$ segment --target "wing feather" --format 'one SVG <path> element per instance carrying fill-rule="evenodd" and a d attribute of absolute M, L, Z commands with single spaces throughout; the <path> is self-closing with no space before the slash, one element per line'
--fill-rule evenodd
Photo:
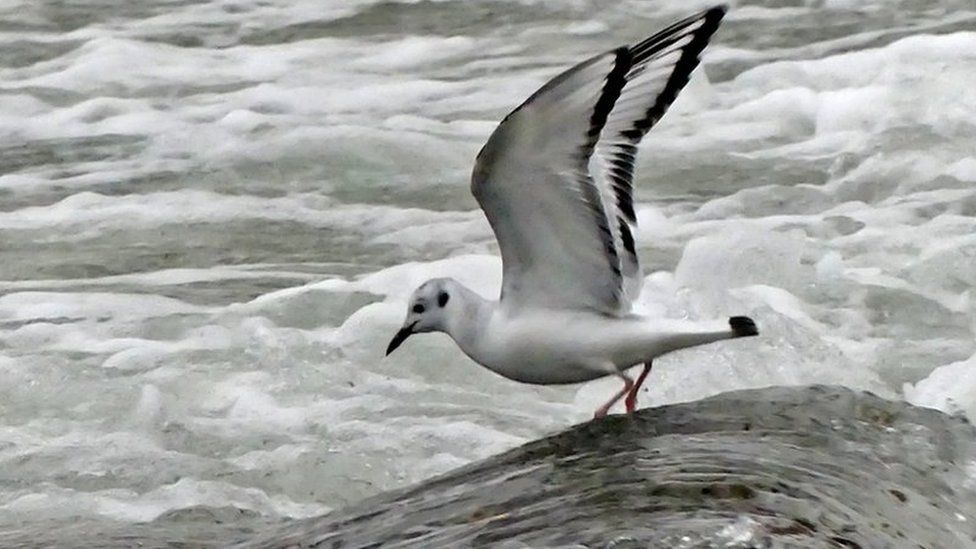
<path fill-rule="evenodd" d="M 615 315 L 626 313 L 639 293 L 642 279 L 635 241 L 636 217 L 633 201 L 633 180 L 639 141 L 666 111 L 699 63 L 699 56 L 724 15 L 725 7 L 716 7 L 678 22 L 631 47 L 623 47 L 593 57 L 556 76 L 503 119 L 478 156 L 472 178 L 472 191 L 497 236 L 503 260 L 502 305 L 515 309 L 525 306 L 588 309 Z"/>

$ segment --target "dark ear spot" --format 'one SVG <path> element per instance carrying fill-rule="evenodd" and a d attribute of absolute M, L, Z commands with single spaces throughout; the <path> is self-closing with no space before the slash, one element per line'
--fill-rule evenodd
<path fill-rule="evenodd" d="M 438 306 L 440 307 L 444 307 L 447 303 L 449 299 L 449 294 L 445 292 L 441 292 L 438 296 Z"/>

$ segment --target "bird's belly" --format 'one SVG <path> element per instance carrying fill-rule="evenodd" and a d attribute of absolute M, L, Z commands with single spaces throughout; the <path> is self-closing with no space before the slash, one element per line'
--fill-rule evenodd
<path fill-rule="evenodd" d="M 526 338 L 514 337 L 495 347 L 495 351 L 478 361 L 490 369 L 503 376 L 523 383 L 542 384 L 567 384 L 584 382 L 608 375 L 610 371 L 600 367 L 600 361 L 589 355 L 585 349 L 577 348 L 564 340 L 534 337 Z"/>
<path fill-rule="evenodd" d="M 513 361 L 507 361 L 494 364 L 485 364 L 488 368 L 505 377 L 523 383 L 546 385 L 568 384 L 579 383 L 595 379 L 606 375 L 610 372 L 602 372 L 587 365 L 572 361 L 561 361 L 557 360 L 545 361 L 527 361 L 523 359 L 517 359 Z"/>

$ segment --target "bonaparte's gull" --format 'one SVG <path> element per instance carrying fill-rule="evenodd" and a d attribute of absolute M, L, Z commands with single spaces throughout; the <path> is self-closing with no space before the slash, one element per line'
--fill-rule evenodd
<path fill-rule="evenodd" d="M 642 276 L 635 244 L 636 217 L 632 197 L 632 184 L 638 143 L 667 110 L 699 62 L 699 56 L 727 10 L 721 5 L 687 18 L 630 47 L 621 47 L 591 58 L 556 76 L 503 119 L 478 155 L 473 172 L 471 190 L 488 219 L 498 241 L 503 263 L 503 282 L 499 301 L 488 301 L 451 278 L 427 280 L 412 294 L 405 322 L 389 344 L 388 355 L 413 333 L 445 331 L 470 358 L 498 374 L 517 381 L 538 384 L 577 383 L 613 374 L 623 380 L 624 387 L 595 412 L 599 418 L 624 396 L 627 412 L 635 410 L 637 393 L 656 357 L 675 350 L 731 338 L 758 335 L 756 324 L 743 315 L 712 323 L 658 320 L 630 314 L 631 304 L 640 292 Z M 645 365 L 635 383 L 625 371 L 639 364 Z"/>

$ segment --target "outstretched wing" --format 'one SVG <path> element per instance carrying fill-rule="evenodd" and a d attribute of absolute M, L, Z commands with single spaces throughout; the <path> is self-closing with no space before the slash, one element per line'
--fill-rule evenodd
<path fill-rule="evenodd" d="M 471 188 L 497 236 L 503 260 L 502 304 L 512 309 L 524 306 L 587 309 L 615 315 L 625 313 L 638 295 L 642 278 L 634 240 L 636 220 L 632 196 L 632 182 L 638 143 L 670 106 L 699 62 L 699 56 L 725 13 L 725 7 L 715 7 L 676 23 L 632 47 L 623 47 L 588 59 L 551 80 L 502 121 L 477 157 Z"/>

